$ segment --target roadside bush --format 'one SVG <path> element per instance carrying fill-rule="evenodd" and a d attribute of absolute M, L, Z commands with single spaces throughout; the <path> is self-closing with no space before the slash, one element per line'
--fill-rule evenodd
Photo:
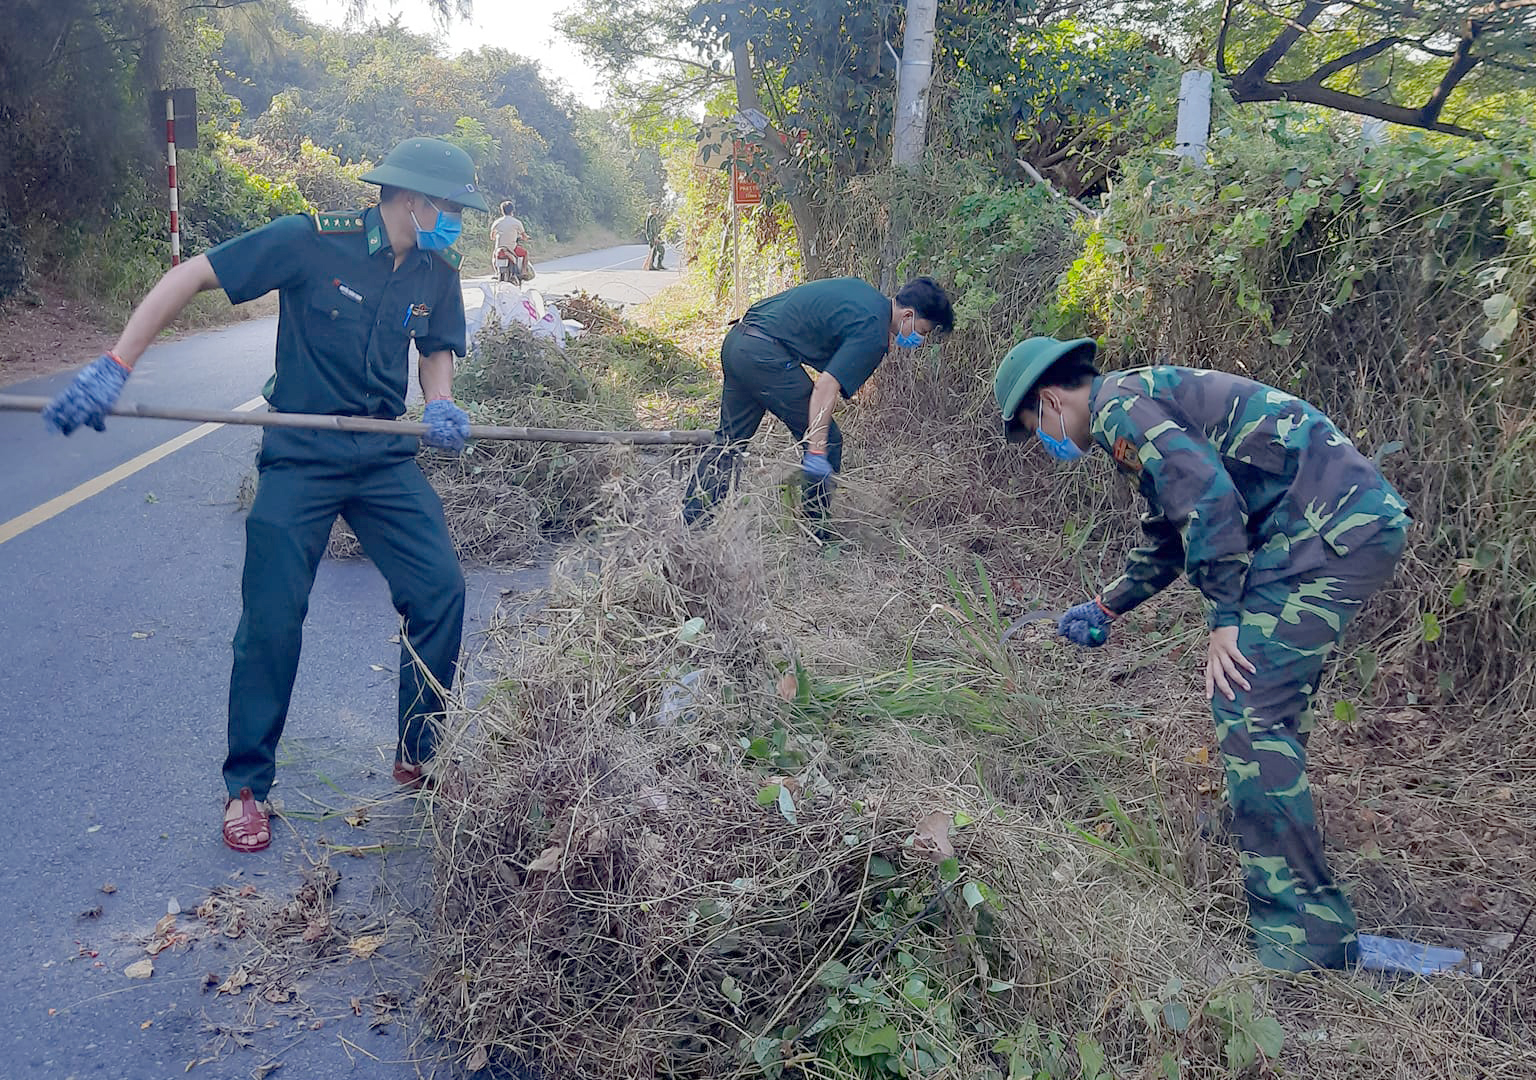
<path fill-rule="evenodd" d="M 1403 701 L 1443 698 L 1510 709 L 1532 705 L 1536 652 L 1536 543 L 1530 525 L 1536 494 L 1530 463 L 1536 436 L 1536 334 L 1529 313 L 1536 304 L 1536 145 L 1411 138 L 1367 151 L 1322 129 L 1278 140 L 1266 134 L 1234 134 L 1213 142 L 1214 172 L 1205 177 L 1153 154 L 1131 161 L 1105 216 L 1086 235 L 1086 249 L 1065 282 L 1060 319 L 1101 332 L 1113 366 L 1168 362 L 1235 371 L 1296 394 L 1321 408 L 1382 468 L 1410 502 L 1418 526 L 1398 589 L 1363 630 L 1378 642 L 1353 681 L 1360 690 L 1390 680 Z"/>

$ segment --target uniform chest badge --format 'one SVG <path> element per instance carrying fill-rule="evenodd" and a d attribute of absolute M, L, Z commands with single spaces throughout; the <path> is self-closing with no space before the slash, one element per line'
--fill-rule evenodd
<path fill-rule="evenodd" d="M 430 313 L 430 307 L 425 304 L 418 303 L 411 305 L 410 314 L 417 317 L 427 317 Z"/>
<path fill-rule="evenodd" d="M 1114 442 L 1113 453 L 1114 459 L 1119 466 L 1134 473 L 1141 473 L 1143 466 L 1137 448 L 1128 438 L 1121 436 Z"/>

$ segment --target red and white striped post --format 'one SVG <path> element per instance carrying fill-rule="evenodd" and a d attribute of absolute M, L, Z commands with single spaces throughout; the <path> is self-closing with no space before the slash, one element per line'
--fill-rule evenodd
<path fill-rule="evenodd" d="M 174 95 L 168 92 L 165 96 L 166 108 L 166 128 L 168 171 L 168 182 L 170 198 L 170 227 L 171 261 L 172 266 L 178 265 L 180 260 L 179 212 L 176 157 Z"/>

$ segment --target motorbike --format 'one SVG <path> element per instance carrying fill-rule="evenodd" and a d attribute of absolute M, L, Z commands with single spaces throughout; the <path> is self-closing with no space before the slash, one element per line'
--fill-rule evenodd
<path fill-rule="evenodd" d="M 510 248 L 500 247 L 496 250 L 493 261 L 498 280 L 519 285 L 535 276 L 526 248 L 520 244 Z"/>

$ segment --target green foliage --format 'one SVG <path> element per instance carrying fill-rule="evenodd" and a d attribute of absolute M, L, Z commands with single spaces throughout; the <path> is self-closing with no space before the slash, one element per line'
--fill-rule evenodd
<path fill-rule="evenodd" d="M 1526 517 L 1536 498 L 1529 461 L 1536 431 L 1509 417 L 1530 415 L 1536 396 L 1529 372 L 1533 340 L 1528 314 L 1536 303 L 1536 150 L 1528 142 L 1475 144 L 1434 137 L 1408 137 L 1367 152 L 1340 140 L 1336 130 L 1283 111 L 1261 130 L 1219 131 L 1212 144 L 1215 171 L 1208 177 L 1154 154 L 1131 158 L 1113 201 L 1064 284 L 1056 321 L 1101 332 L 1119 365 L 1157 360 L 1234 369 L 1297 394 L 1324 409 L 1368 455 L 1374 454 L 1413 506 L 1419 597 L 1405 598 L 1386 618 L 1402 635 L 1398 647 L 1420 651 L 1432 686 L 1475 695 L 1507 681 L 1536 651 L 1536 552 Z"/>

